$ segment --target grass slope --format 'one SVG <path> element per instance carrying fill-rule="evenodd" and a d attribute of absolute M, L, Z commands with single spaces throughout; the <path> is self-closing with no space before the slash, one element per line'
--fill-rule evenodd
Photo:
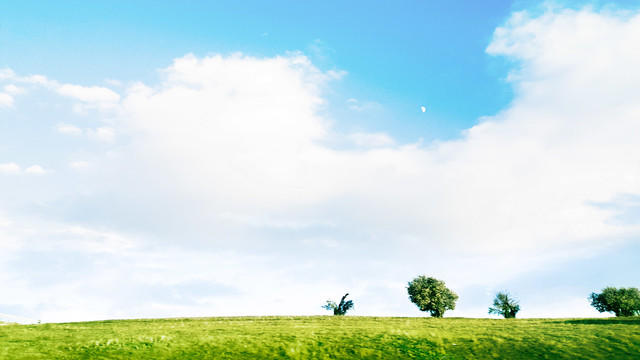
<path fill-rule="evenodd" d="M 279 358 L 302 359 L 574 359 L 640 359 L 640 317 L 600 319 L 511 319 L 507 320 L 450 318 L 395 318 L 318 316 L 314 317 L 257 317 L 127 320 L 55 324 L 0 326 L 0 359 L 260 359 Z"/>

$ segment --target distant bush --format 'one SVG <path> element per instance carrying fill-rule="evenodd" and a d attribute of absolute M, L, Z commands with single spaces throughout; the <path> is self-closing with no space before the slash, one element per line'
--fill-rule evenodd
<path fill-rule="evenodd" d="M 429 312 L 432 317 L 442 317 L 446 310 L 454 310 L 458 295 L 446 287 L 444 282 L 435 278 L 422 275 L 413 279 L 408 285 L 407 289 L 411 302 L 415 304 L 422 311 Z"/>
<path fill-rule="evenodd" d="M 515 318 L 517 313 L 520 309 L 520 307 L 517 300 L 511 296 L 508 292 L 498 292 L 495 296 L 493 303 L 493 307 L 489 307 L 489 314 L 496 314 L 504 316 L 504 318 Z"/>
<path fill-rule="evenodd" d="M 589 298 L 593 307 L 600 312 L 613 312 L 616 317 L 625 316 L 634 316 L 640 313 L 640 291 L 636 288 L 624 288 L 606 287 L 600 294 L 592 293 L 590 294 Z"/>
<path fill-rule="evenodd" d="M 322 307 L 328 310 L 333 310 L 335 316 L 336 315 L 345 315 L 348 310 L 352 309 L 354 305 L 352 300 L 345 301 L 347 296 L 350 294 L 346 293 L 342 298 L 339 304 L 337 304 L 333 301 L 331 300 L 327 300 L 327 304 Z"/>

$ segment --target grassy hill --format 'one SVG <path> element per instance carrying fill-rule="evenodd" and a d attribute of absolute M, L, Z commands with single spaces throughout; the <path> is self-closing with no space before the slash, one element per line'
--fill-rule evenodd
<path fill-rule="evenodd" d="M 640 359 L 640 317 L 599 319 L 534 319 L 398 318 L 316 316 L 318 317 L 259 317 L 126 320 L 54 324 L 0 326 L 0 359 L 260 359 L 279 358 L 302 359 L 560 359 Z"/>

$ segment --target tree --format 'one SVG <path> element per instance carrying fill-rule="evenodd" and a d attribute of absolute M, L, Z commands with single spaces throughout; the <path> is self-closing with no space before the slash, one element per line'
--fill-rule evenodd
<path fill-rule="evenodd" d="M 346 293 L 342 298 L 339 304 L 337 304 L 333 301 L 331 300 L 327 300 L 327 304 L 322 307 L 328 310 L 333 310 L 335 316 L 336 315 L 345 315 L 348 310 L 352 309 L 354 305 L 352 300 L 345 301 L 346 297 L 350 294 Z"/>
<path fill-rule="evenodd" d="M 515 298 L 511 297 L 508 292 L 498 292 L 495 296 L 493 303 L 493 307 L 489 307 L 489 314 L 496 314 L 504 316 L 504 318 L 515 318 L 517 313 L 520 309 L 518 302 Z"/>
<path fill-rule="evenodd" d="M 446 310 L 454 310 L 458 295 L 446 287 L 444 282 L 435 278 L 422 275 L 413 279 L 413 281 L 409 282 L 407 290 L 409 295 L 409 299 L 422 311 L 428 311 L 432 317 L 442 317 Z"/>
<path fill-rule="evenodd" d="M 625 316 L 633 316 L 640 313 L 640 291 L 636 288 L 624 288 L 606 287 L 600 294 L 592 293 L 590 294 L 589 298 L 593 307 L 600 312 L 613 312 L 616 317 Z"/>

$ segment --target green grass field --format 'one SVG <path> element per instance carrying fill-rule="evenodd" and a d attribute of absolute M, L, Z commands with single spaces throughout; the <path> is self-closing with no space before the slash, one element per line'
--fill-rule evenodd
<path fill-rule="evenodd" d="M 272 358 L 315 359 L 640 359 L 640 317 L 599 319 L 533 319 L 397 318 L 316 316 L 318 317 L 252 317 L 125 320 L 56 324 L 24 325 L 0 325 L 0 359 L 268 359 Z"/>

